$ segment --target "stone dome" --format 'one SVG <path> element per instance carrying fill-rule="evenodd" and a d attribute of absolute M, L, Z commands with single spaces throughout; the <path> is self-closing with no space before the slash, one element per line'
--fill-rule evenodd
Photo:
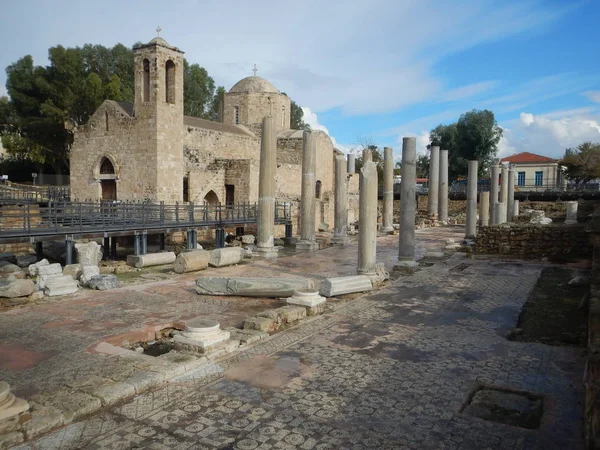
<path fill-rule="evenodd" d="M 148 43 L 151 44 L 156 44 L 163 45 L 168 47 L 172 47 L 167 43 L 167 41 L 160 37 L 155 37 Z"/>
<path fill-rule="evenodd" d="M 243 79 L 238 82 L 230 89 L 229 93 L 279 93 L 279 90 L 273 86 L 270 82 L 263 78 L 256 76 L 250 76 Z"/>

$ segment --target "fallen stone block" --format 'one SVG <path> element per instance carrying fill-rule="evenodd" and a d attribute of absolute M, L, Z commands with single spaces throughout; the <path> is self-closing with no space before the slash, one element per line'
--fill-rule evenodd
<path fill-rule="evenodd" d="M 26 268 L 33 264 L 37 263 L 37 256 L 34 254 L 28 254 L 26 255 L 20 255 L 16 257 L 16 263 L 19 267 L 24 268 Z"/>
<path fill-rule="evenodd" d="M 79 279 L 82 284 L 82 285 L 87 286 L 87 285 L 91 279 L 95 276 L 100 275 L 99 271 L 99 267 L 95 265 L 92 265 L 88 266 L 83 266 L 82 268 L 82 272 L 79 278 Z"/>
<path fill-rule="evenodd" d="M 253 235 L 243 235 L 241 239 L 241 242 L 244 244 L 254 244 L 255 242 L 255 236 Z"/>
<path fill-rule="evenodd" d="M 83 266 L 80 264 L 72 264 L 64 266 L 63 273 L 63 275 L 69 275 L 73 277 L 73 278 L 77 280 L 81 275 L 83 270 Z"/>
<path fill-rule="evenodd" d="M 236 277 L 238 278 L 212 277 L 199 277 L 196 283 L 197 287 L 196 290 L 198 294 L 207 295 L 231 295 L 253 297 L 289 297 L 293 295 L 294 291 L 298 290 L 314 288 L 314 281 L 307 279 L 291 279 Z"/>
<path fill-rule="evenodd" d="M 244 320 L 244 330 L 255 330 L 268 333 L 275 331 L 276 327 L 275 326 L 275 322 L 272 318 L 262 317 L 252 317 Z"/>
<path fill-rule="evenodd" d="M 119 283 L 117 277 L 114 275 L 96 275 L 91 277 L 90 281 L 87 283 L 87 287 L 91 289 L 100 290 L 106 290 L 115 289 L 119 287 Z"/>
<path fill-rule="evenodd" d="M 213 250 L 210 257 L 209 264 L 212 267 L 221 267 L 240 263 L 243 260 L 246 253 L 243 249 L 238 247 L 232 248 L 222 248 Z"/>
<path fill-rule="evenodd" d="M 19 272 L 21 272 L 21 268 L 17 265 L 4 261 L 0 261 L 0 275 L 7 275 Z"/>
<path fill-rule="evenodd" d="M 15 279 L 11 280 L 0 280 L 0 297 L 9 298 L 25 297 L 31 295 L 35 290 L 35 285 L 32 280 L 26 279 Z"/>
<path fill-rule="evenodd" d="M 270 310 L 264 311 L 258 314 L 258 317 L 264 317 L 272 319 L 274 321 L 276 329 L 278 329 L 287 324 L 290 324 L 298 321 L 306 317 L 306 308 L 300 306 L 289 305 Z"/>
<path fill-rule="evenodd" d="M 54 408 L 50 407 L 45 407 L 38 403 L 32 402 L 30 406 L 30 416 L 29 420 L 25 421 L 22 426 L 23 431 L 27 440 L 30 440 L 65 424 L 66 420 L 63 414 Z"/>
<path fill-rule="evenodd" d="M 46 259 L 42 259 L 42 260 L 36 263 L 29 265 L 28 269 L 29 271 L 30 276 L 33 277 L 37 276 L 38 274 L 39 267 L 49 265 L 49 261 Z"/>
<path fill-rule="evenodd" d="M 127 255 L 127 264 L 134 267 L 139 268 L 149 267 L 154 266 L 161 265 L 172 264 L 176 261 L 176 256 L 174 252 L 160 252 L 162 253 L 157 253 L 141 255 Z"/>
<path fill-rule="evenodd" d="M 239 341 L 241 345 L 247 345 L 269 337 L 269 334 L 265 332 L 252 329 L 245 329 L 241 330 L 234 327 L 230 327 L 225 330 L 230 332 L 230 339 Z"/>
<path fill-rule="evenodd" d="M 321 284 L 320 295 L 327 297 L 331 297 L 344 294 L 369 291 L 373 288 L 372 283 L 368 276 L 364 275 L 358 275 L 354 276 L 350 276 L 330 278 L 325 279 Z"/>
<path fill-rule="evenodd" d="M 176 273 L 184 273 L 202 270 L 206 269 L 208 267 L 211 256 L 211 252 L 203 250 L 195 250 L 189 252 L 181 253 L 178 255 L 174 263 L 173 268 Z"/>
<path fill-rule="evenodd" d="M 38 267 L 38 276 L 37 281 L 40 289 L 44 289 L 47 283 L 52 279 L 63 276 L 62 267 L 58 262 L 53 264 L 45 265 Z"/>
<path fill-rule="evenodd" d="M 101 408 L 101 400 L 85 393 L 64 388 L 60 388 L 51 392 L 41 393 L 33 396 L 31 400 L 44 406 L 50 408 L 54 408 L 63 414 L 65 419 L 65 423 L 69 423 L 73 421 L 96 412 Z"/>
<path fill-rule="evenodd" d="M 83 266 L 95 265 L 97 266 L 100 262 L 102 258 L 102 248 L 96 241 L 92 241 L 87 243 L 75 243 L 76 257 L 76 261 Z"/>
<path fill-rule="evenodd" d="M 70 275 L 64 275 L 59 277 L 48 280 L 44 288 L 44 294 L 47 296 L 54 296 L 65 295 L 74 293 L 78 291 L 78 285 L 77 281 L 73 279 Z"/>

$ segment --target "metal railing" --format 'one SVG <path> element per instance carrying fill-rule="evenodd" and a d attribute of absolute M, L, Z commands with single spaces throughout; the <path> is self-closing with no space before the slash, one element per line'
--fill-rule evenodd
<path fill-rule="evenodd" d="M 0 185 L 0 201 L 25 202 L 67 201 L 70 199 L 70 188 L 67 186 L 34 186 L 14 184 L 6 184 L 4 185 Z"/>
<path fill-rule="evenodd" d="M 30 203 L 18 206 L 6 206 L 0 209 L 0 240 L 27 237 L 58 235 L 108 233 L 112 232 L 211 227 L 220 228 L 231 225 L 243 225 L 257 222 L 258 208 L 257 203 L 222 204 L 214 205 L 207 204 L 197 205 L 193 203 L 185 204 L 172 204 L 92 202 L 78 202 L 50 201 L 46 207 Z M 274 223 L 279 224 L 288 224 L 291 220 L 291 202 L 276 202 Z"/>

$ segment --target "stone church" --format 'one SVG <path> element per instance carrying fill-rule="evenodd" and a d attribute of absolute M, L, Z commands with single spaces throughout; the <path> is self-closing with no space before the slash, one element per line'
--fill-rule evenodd
<path fill-rule="evenodd" d="M 273 115 L 277 129 L 276 198 L 281 201 L 299 202 L 301 189 L 302 131 L 290 129 L 291 101 L 268 81 L 258 76 L 250 76 L 239 81 L 224 95 L 219 122 L 183 115 L 183 52 L 159 37 L 135 48 L 135 95 L 133 105 L 106 100 L 97 110 L 86 124 L 76 130 L 71 153 L 71 194 L 74 201 L 93 200 L 149 201 L 166 203 L 187 202 L 216 204 L 220 203 L 257 202 L 258 196 L 261 122 L 264 116 Z M 333 225 L 334 158 L 337 151 L 327 133 L 314 131 L 317 143 L 316 186 L 317 208 L 317 227 L 321 221 Z M 350 185 L 356 190 L 358 180 L 351 180 Z"/>

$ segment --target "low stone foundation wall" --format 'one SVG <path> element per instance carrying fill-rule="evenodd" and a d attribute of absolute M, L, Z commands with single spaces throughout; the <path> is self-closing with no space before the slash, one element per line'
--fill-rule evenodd
<path fill-rule="evenodd" d="M 566 225 L 506 224 L 495 227 L 485 227 L 479 230 L 476 240 L 475 252 L 485 254 L 498 254 L 514 256 L 525 258 L 559 257 L 562 259 L 566 257 L 592 257 L 592 247 L 589 240 L 589 235 L 584 231 L 584 224 Z"/>

